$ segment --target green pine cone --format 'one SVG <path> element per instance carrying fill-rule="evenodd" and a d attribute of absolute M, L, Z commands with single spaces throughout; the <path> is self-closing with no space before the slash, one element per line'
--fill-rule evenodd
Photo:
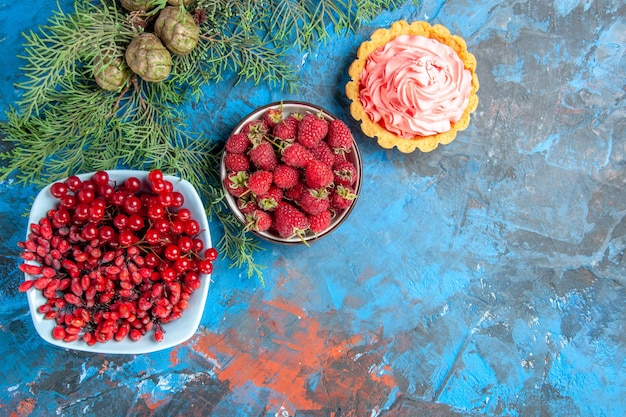
<path fill-rule="evenodd" d="M 123 8 L 129 11 L 148 11 L 152 9 L 156 6 L 156 2 L 153 0 L 119 0 Z"/>
<path fill-rule="evenodd" d="M 133 72 L 139 76 L 144 80 L 150 82 L 158 82 L 163 81 L 169 77 L 171 71 L 172 63 L 171 55 L 156 35 L 148 32 L 135 36 L 128 46 L 125 53 L 126 62 Z"/>
<path fill-rule="evenodd" d="M 126 85 L 130 77 L 131 71 L 121 57 L 113 57 L 106 53 L 101 56 L 96 57 L 94 61 L 94 77 L 97 83 L 102 89 L 110 91 L 119 91 Z"/>
<path fill-rule="evenodd" d="M 179 6 L 181 2 L 181 0 L 167 0 L 167 3 L 173 6 Z M 186 6 L 187 6 L 195 0 L 182 0 L 183 5 Z"/>
<path fill-rule="evenodd" d="M 190 13 L 184 12 L 177 6 L 166 6 L 160 13 L 155 23 L 154 28 L 155 32 L 163 42 L 169 51 L 175 54 L 184 55 L 188 54 L 197 46 L 199 39 L 199 28 Z"/>

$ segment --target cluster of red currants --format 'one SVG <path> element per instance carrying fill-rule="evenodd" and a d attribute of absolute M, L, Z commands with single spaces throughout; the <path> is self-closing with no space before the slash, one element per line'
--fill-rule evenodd
<path fill-rule="evenodd" d="M 164 335 L 162 324 L 178 319 L 187 308 L 190 295 L 201 286 L 202 274 L 211 274 L 218 253 L 215 248 L 205 248 L 200 236 L 200 223 L 192 218 L 190 210 L 183 207 L 185 197 L 173 188 L 172 182 L 165 179 L 161 170 L 152 170 L 145 185 L 138 178 L 130 177 L 120 184 L 111 181 L 107 172 L 100 170 L 84 181 L 75 175 L 51 185 L 50 192 L 58 201 L 57 207 L 48 211 L 37 223 L 32 223 L 26 240 L 17 244 L 22 248 L 20 269 L 33 278 L 23 282 L 19 289 L 24 292 L 32 288 L 41 291 L 47 301 L 37 309 L 45 318 L 57 321 L 52 335 L 55 339 L 70 342 L 81 340 L 90 345 L 111 340 L 121 341 L 128 337 L 135 342 L 151 331 L 155 341 L 163 341 Z"/>

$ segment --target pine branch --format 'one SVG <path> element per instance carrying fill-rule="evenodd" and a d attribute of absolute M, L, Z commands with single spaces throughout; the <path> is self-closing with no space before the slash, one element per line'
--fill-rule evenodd
<path fill-rule="evenodd" d="M 231 260 L 234 268 L 246 267 L 248 277 L 257 276 L 263 283 L 263 268 L 254 261 L 254 253 L 263 249 L 258 240 L 245 232 L 226 204 L 219 174 L 221 150 L 214 139 L 188 132 L 180 106 L 192 98 L 198 100 L 205 84 L 220 81 L 229 73 L 241 80 L 293 88 L 297 83 L 296 71 L 284 58 L 292 47 L 304 50 L 328 40 L 330 27 L 338 34 L 355 30 L 361 23 L 374 17 L 384 9 L 401 3 L 395 0 L 197 0 L 195 12 L 200 20 L 201 41 L 189 55 L 174 55 L 170 77 L 161 83 L 147 83 L 134 75 L 118 92 L 103 91 L 94 80 L 95 62 L 111 56 L 123 58 L 126 45 L 143 29 L 135 24 L 137 16 L 118 9 L 116 0 L 76 0 L 73 13 L 54 11 L 46 26 L 24 34 L 24 80 L 15 86 L 23 91 L 20 100 L 6 111 L 7 122 L 0 123 L 0 137 L 8 144 L 7 151 L 0 153 L 0 182 L 13 174 L 18 182 L 44 185 L 76 173 L 119 168 L 146 169 L 158 168 L 186 179 L 196 187 L 204 201 L 207 216 L 217 219 L 223 228 L 223 235 L 217 244 L 218 250 Z M 141 17 L 149 23 L 166 4 L 166 0 L 158 0 L 157 8 Z"/>

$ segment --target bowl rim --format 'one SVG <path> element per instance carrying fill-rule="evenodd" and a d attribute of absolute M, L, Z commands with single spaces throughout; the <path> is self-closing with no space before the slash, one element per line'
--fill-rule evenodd
<path fill-rule="evenodd" d="M 45 298 L 38 290 L 30 289 L 26 294 L 33 323 L 36 330 L 42 339 L 51 344 L 62 348 L 93 353 L 120 354 L 141 354 L 154 352 L 170 348 L 183 343 L 194 335 L 200 324 L 204 311 L 209 289 L 212 279 L 212 274 L 201 274 L 201 287 L 192 293 L 189 299 L 189 308 L 184 311 L 181 318 L 162 325 L 166 334 L 162 342 L 156 342 L 150 335 L 146 335 L 136 342 L 126 338 L 121 341 L 108 341 L 104 343 L 97 343 L 91 346 L 80 340 L 69 342 L 53 339 L 52 330 L 55 324 L 54 320 L 44 319 L 43 315 L 36 310 Z M 184 206 L 192 211 L 192 217 L 199 222 L 202 231 L 198 236 L 203 242 L 206 248 L 211 247 L 212 243 L 208 221 L 204 211 L 204 205 L 197 191 L 193 185 L 184 179 L 171 175 L 164 175 L 164 179 L 171 181 L 174 185 L 174 189 L 182 193 L 185 198 Z M 26 240 L 30 231 L 30 225 L 39 221 L 43 217 L 40 213 L 45 213 L 56 199 L 50 195 L 49 190 L 53 183 L 66 180 L 60 179 L 47 185 L 39 191 L 31 207 L 26 232 Z M 149 171 L 122 169 L 117 170 L 105 170 L 109 175 L 112 181 L 118 181 L 133 176 L 143 180 L 147 177 Z M 76 174 L 81 180 L 92 177 L 94 172 Z M 187 324 L 183 330 L 174 326 L 182 324 Z M 30 274 L 24 274 L 24 279 L 30 279 Z M 201 208 L 203 215 L 198 217 L 198 212 Z M 170 338 L 166 333 L 170 330 Z"/>
<path fill-rule="evenodd" d="M 265 231 L 261 232 L 250 230 L 249 232 L 262 239 L 270 242 L 288 245 L 298 245 L 312 243 L 328 235 L 339 227 L 347 219 L 357 203 L 358 202 L 362 186 L 362 178 L 363 166 L 361 153 L 356 140 L 353 134 L 353 142 L 352 153 L 354 156 L 355 164 L 358 173 L 357 180 L 353 187 L 357 197 L 350 206 L 333 219 L 329 228 L 317 234 L 309 234 L 301 238 L 297 236 L 289 238 L 282 238 L 274 234 Z M 258 119 L 262 114 L 271 108 L 299 108 L 317 114 L 322 114 L 328 120 L 335 120 L 339 118 L 329 111 L 320 106 L 303 101 L 295 100 L 283 100 L 272 102 L 256 108 L 243 117 L 241 121 L 232 129 L 229 135 L 239 132 L 247 122 Z M 235 197 L 230 194 L 226 189 L 224 185 L 224 179 L 226 175 L 226 171 L 224 159 L 225 152 L 222 152 L 220 168 L 220 177 L 226 200 L 228 207 L 235 216 L 242 226 L 246 226 L 245 218 L 237 206 Z"/>

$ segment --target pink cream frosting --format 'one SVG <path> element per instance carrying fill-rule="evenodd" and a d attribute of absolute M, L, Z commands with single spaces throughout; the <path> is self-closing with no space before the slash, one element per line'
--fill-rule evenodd
<path fill-rule="evenodd" d="M 462 61 L 454 50 L 448 46 L 435 40 L 421 36 L 401 35 L 392 40 L 371 54 L 368 58 L 361 76 L 360 87 L 360 100 L 366 112 L 373 121 L 383 125 L 388 131 L 406 138 L 432 135 L 450 130 L 452 122 L 458 121 L 467 105 L 471 89 L 471 72 L 465 69 Z"/>

